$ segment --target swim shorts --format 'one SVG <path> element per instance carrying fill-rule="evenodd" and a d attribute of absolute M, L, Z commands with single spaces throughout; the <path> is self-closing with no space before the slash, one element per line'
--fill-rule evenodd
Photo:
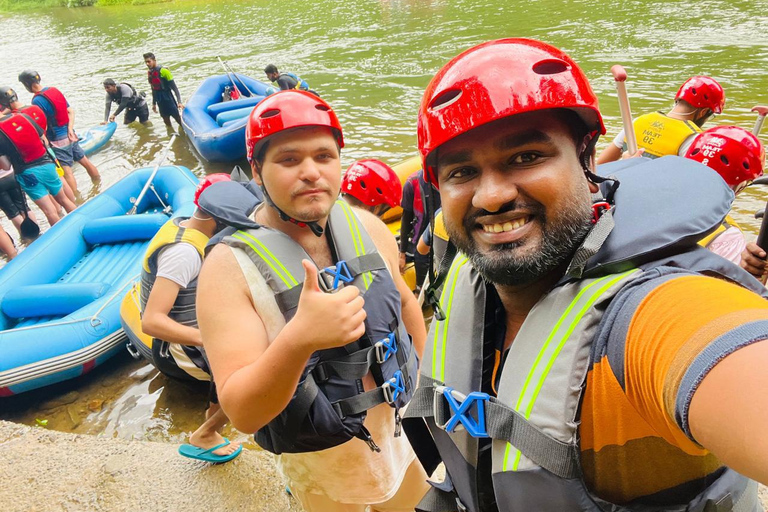
<path fill-rule="evenodd" d="M 34 201 L 42 198 L 49 194 L 54 196 L 60 192 L 62 187 L 62 183 L 56 172 L 55 167 L 53 163 L 47 163 L 42 165 L 26 169 L 23 173 L 17 174 L 17 178 L 22 188 Z"/>

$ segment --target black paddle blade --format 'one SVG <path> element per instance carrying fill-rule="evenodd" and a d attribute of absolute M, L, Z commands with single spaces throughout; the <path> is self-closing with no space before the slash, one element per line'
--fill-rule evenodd
<path fill-rule="evenodd" d="M 33 239 L 37 238 L 40 234 L 40 228 L 38 224 L 27 216 L 22 222 L 20 226 L 20 233 L 23 238 Z"/>

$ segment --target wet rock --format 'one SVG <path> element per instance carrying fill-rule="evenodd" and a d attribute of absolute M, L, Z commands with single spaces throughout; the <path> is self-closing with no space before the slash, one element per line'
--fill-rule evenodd
<path fill-rule="evenodd" d="M 67 408 L 67 416 L 70 422 L 72 430 L 73 429 L 79 426 L 81 422 L 81 417 L 79 411 L 77 407 L 73 405 L 69 405 Z"/>
<path fill-rule="evenodd" d="M 80 396 L 77 391 L 71 391 L 62 396 L 47 402 L 42 405 L 43 410 L 48 410 L 60 407 L 71 404 L 77 400 Z"/>
<path fill-rule="evenodd" d="M 104 401 L 105 400 L 99 399 L 94 399 L 89 401 L 87 406 L 89 410 L 93 412 L 97 412 L 101 411 Z"/>

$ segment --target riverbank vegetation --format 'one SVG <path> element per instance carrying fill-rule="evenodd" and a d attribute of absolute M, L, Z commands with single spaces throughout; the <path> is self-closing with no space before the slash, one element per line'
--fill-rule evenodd
<path fill-rule="evenodd" d="M 111 5 L 132 4 L 134 5 L 156 3 L 170 2 L 176 0 L 0 0 L 0 11 L 21 11 L 41 8 L 60 7 L 66 7 L 73 8 L 78 7 Z"/>

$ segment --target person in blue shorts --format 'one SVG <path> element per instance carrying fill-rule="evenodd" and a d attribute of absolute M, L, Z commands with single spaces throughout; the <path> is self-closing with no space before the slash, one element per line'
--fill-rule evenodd
<path fill-rule="evenodd" d="M 77 206 L 66 196 L 52 160 L 44 143 L 42 129 L 27 115 L 20 113 L 9 113 L 0 118 L 0 169 L 9 170 L 12 165 L 18 181 L 22 188 L 41 209 L 47 218 L 50 225 L 54 225 L 60 219 L 57 206 L 54 200 L 64 207 L 67 212 L 73 211 Z"/>
<path fill-rule="evenodd" d="M 75 161 L 81 164 L 86 170 L 92 181 L 96 182 L 101 178 L 98 169 L 85 155 L 78 142 L 78 137 L 74 131 L 74 111 L 62 93 L 56 87 L 42 87 L 40 75 L 36 71 L 26 70 L 19 74 L 18 78 L 28 91 L 34 94 L 32 104 L 42 109 L 46 116 L 48 123 L 46 135 L 55 154 L 64 171 L 64 178 L 74 193 L 78 193 L 77 184 L 72 171 L 72 167 Z"/>

